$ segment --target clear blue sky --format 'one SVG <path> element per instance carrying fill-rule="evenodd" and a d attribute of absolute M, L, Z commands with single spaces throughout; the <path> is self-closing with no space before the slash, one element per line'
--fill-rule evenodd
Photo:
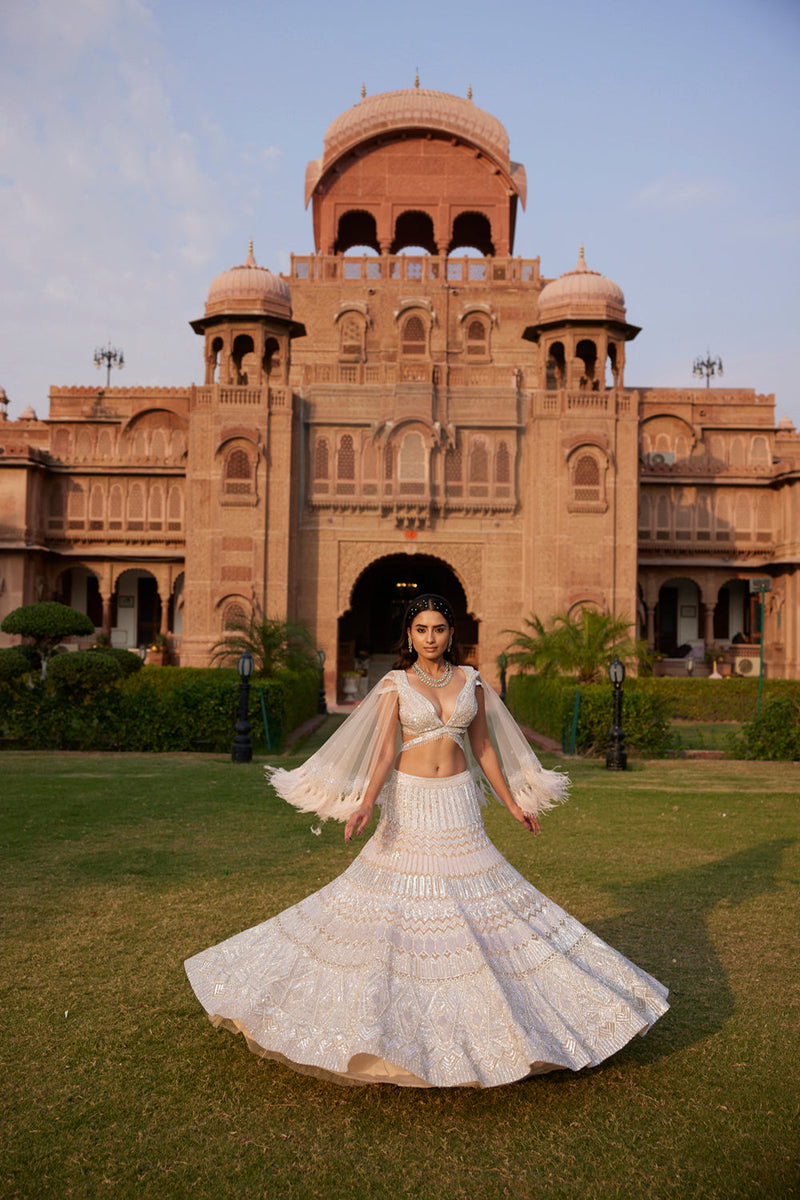
<path fill-rule="evenodd" d="M 627 384 L 691 387 L 693 359 L 708 349 L 724 361 L 723 384 L 777 393 L 777 417 L 786 412 L 800 425 L 798 373 L 798 243 L 800 239 L 800 3 L 796 0 L 646 0 L 496 1 L 284 0 L 3 0 L 0 10 L 0 270 L 0 377 L 15 416 L 28 403 L 45 416 L 50 384 L 98 384 L 92 351 L 109 338 L 125 351 L 126 365 L 113 384 L 185 384 L 202 378 L 201 343 L 186 322 L 200 315 L 212 277 L 245 257 L 250 236 L 260 264 L 285 271 L 291 254 L 313 250 L 311 216 L 302 206 L 305 164 L 320 154 L 326 126 L 359 98 L 362 81 L 370 94 L 413 85 L 416 67 L 423 87 L 466 95 L 505 123 L 513 158 L 526 164 L 529 183 L 528 208 L 518 219 L 516 254 L 539 257 L 548 278 L 573 268 L 583 242 L 588 264 L 623 286 L 630 320 L 644 329 L 628 350 Z"/>

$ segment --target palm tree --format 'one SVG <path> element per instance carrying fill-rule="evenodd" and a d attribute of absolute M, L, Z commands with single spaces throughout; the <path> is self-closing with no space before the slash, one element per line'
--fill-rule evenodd
<path fill-rule="evenodd" d="M 281 669 L 297 670 L 317 665 L 316 651 L 308 630 L 300 623 L 265 617 L 261 610 L 255 609 L 249 616 L 235 617 L 228 622 L 224 636 L 212 647 L 211 660 L 216 666 L 235 665 L 242 653 L 248 650 L 255 660 L 255 673 L 266 678 Z"/>
<path fill-rule="evenodd" d="M 544 676 L 563 674 L 574 676 L 578 683 L 597 682 L 603 678 L 607 665 L 614 656 L 626 661 L 640 660 L 647 650 L 644 644 L 631 637 L 632 624 L 627 619 L 581 607 L 577 615 L 559 614 L 552 616 L 546 626 L 535 614 L 524 622 L 532 632 L 507 630 L 515 639 L 506 649 L 507 660 L 524 670 L 533 670 Z"/>

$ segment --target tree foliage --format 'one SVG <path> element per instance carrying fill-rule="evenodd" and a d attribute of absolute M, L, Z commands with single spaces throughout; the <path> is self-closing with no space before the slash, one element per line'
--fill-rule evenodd
<path fill-rule="evenodd" d="M 57 601 L 45 601 L 22 606 L 13 610 L 5 617 L 0 627 L 5 633 L 18 635 L 28 639 L 41 656 L 42 663 L 41 674 L 44 679 L 47 669 L 47 663 L 57 646 L 67 637 L 88 635 L 94 633 L 94 624 L 87 615 Z"/>
<path fill-rule="evenodd" d="M 624 663 L 639 660 L 647 653 L 645 645 L 631 636 L 632 623 L 625 618 L 612 616 L 592 609 L 581 608 L 577 615 L 554 614 L 546 624 L 535 614 L 524 621 L 528 631 L 504 630 L 515 638 L 505 650 L 508 663 L 545 677 L 569 675 L 579 683 L 599 682 L 604 679 L 607 666 L 613 657 L 619 657 Z"/>
<path fill-rule="evenodd" d="M 317 665 L 316 650 L 308 630 L 300 623 L 265 617 L 261 610 L 255 610 L 250 616 L 231 620 L 223 637 L 212 647 L 211 660 L 215 666 L 234 666 L 244 651 L 249 651 L 255 660 L 255 674 L 264 677 L 270 677 L 280 670 L 298 671 L 308 667 Z"/>

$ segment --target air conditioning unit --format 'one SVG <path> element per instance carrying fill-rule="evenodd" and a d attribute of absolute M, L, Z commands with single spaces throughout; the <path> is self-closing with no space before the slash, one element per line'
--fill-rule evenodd
<path fill-rule="evenodd" d="M 756 678 L 760 675 L 760 659 L 756 657 L 738 657 L 734 659 L 733 668 L 736 674 L 743 677 Z"/>

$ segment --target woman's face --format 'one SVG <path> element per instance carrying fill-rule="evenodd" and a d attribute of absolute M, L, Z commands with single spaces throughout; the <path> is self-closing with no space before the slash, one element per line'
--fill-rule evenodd
<path fill-rule="evenodd" d="M 453 630 L 443 615 L 435 610 L 427 609 L 415 615 L 409 628 L 413 647 L 419 658 L 430 662 L 434 662 L 441 658 L 446 650 Z"/>

